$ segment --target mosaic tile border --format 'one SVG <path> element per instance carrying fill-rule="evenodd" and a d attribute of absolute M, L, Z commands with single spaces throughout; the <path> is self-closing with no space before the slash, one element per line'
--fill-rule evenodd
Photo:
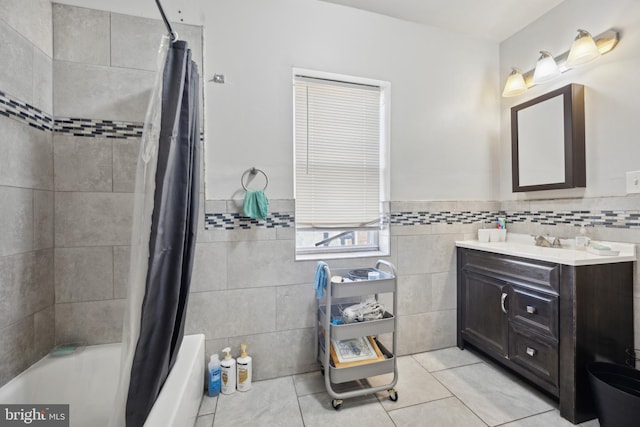
<path fill-rule="evenodd" d="M 640 211 L 623 211 L 604 210 L 600 211 L 530 211 L 512 212 L 500 211 L 444 211 L 428 212 L 424 211 L 414 212 L 395 212 L 390 214 L 389 221 L 390 226 L 413 226 L 437 224 L 470 224 L 495 223 L 498 217 L 507 217 L 507 223 L 531 223 L 543 225 L 568 225 L 577 227 L 581 226 L 630 229 L 640 229 Z M 273 212 L 264 220 L 251 219 L 237 213 L 205 213 L 205 229 L 220 229 L 229 230 L 259 228 L 291 228 L 295 226 L 295 219 L 293 213 L 283 213 Z"/>
<path fill-rule="evenodd" d="M 29 104 L 14 98 L 4 92 L 0 91 L 0 115 L 16 120 L 42 131 L 52 131 L 54 126 L 54 120 L 51 115 Z"/>
<path fill-rule="evenodd" d="M 117 139 L 142 138 L 144 124 L 139 122 L 131 122 L 108 120 L 77 118 L 54 117 L 31 105 L 20 101 L 5 93 L 0 91 L 0 115 L 14 119 L 40 130 L 81 137 L 101 137 Z M 204 133 L 200 131 L 200 140 L 204 141 Z"/>
<path fill-rule="evenodd" d="M 246 217 L 238 213 L 205 213 L 205 229 L 220 229 L 229 230 L 259 228 L 290 228 L 294 227 L 294 218 L 293 214 L 285 213 L 272 212 L 264 220 L 260 220 Z"/>
<path fill-rule="evenodd" d="M 136 138 L 141 138 L 143 131 L 143 124 L 134 122 L 126 122 L 107 120 L 86 119 L 80 118 L 55 118 L 54 132 L 58 133 L 84 137 L 102 137 L 119 139 Z"/>

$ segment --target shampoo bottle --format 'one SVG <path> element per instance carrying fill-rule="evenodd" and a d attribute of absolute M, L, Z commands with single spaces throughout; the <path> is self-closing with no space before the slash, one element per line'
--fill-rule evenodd
<path fill-rule="evenodd" d="M 220 393 L 221 385 L 221 368 L 219 359 L 218 354 L 214 354 L 210 357 L 210 361 L 208 365 L 208 396 L 212 397 L 216 396 Z"/>
<path fill-rule="evenodd" d="M 252 378 L 252 358 L 246 354 L 246 344 L 241 344 L 241 355 L 237 359 L 237 391 L 247 391 L 251 388 Z"/>
<path fill-rule="evenodd" d="M 233 394 L 236 390 L 236 364 L 235 359 L 232 358 L 230 354 L 231 349 L 228 347 L 221 350 L 226 353 L 225 358 L 220 362 L 221 366 L 221 390 L 222 394 Z"/>

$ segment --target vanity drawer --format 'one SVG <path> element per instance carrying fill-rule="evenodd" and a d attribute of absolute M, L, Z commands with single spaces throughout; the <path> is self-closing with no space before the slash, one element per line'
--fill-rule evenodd
<path fill-rule="evenodd" d="M 527 332 L 514 329 L 512 332 L 510 344 L 510 359 L 517 364 L 533 373 L 538 377 L 557 387 L 559 383 L 558 380 L 558 353 L 557 344 L 543 339 Z"/>
<path fill-rule="evenodd" d="M 526 328 L 556 340 L 558 339 L 558 300 L 557 296 L 534 291 L 529 289 L 513 286 L 510 307 L 510 311 L 511 321 Z"/>

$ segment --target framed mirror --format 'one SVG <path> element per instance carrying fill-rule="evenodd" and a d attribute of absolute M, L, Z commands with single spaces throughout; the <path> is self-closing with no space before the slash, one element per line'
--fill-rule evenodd
<path fill-rule="evenodd" d="M 571 84 L 511 108 L 512 166 L 512 183 L 513 192 L 519 192 L 584 187 L 586 186 L 585 147 L 584 108 L 584 86 L 576 84 Z"/>

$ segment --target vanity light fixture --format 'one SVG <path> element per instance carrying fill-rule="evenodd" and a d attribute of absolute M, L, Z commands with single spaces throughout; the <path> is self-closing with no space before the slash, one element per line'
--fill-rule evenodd
<path fill-rule="evenodd" d="M 510 73 L 505 84 L 502 97 L 510 97 L 520 95 L 533 86 L 548 81 L 572 68 L 588 63 L 614 49 L 619 40 L 620 36 L 616 30 L 610 29 L 594 37 L 584 30 L 578 29 L 578 35 L 572 45 L 570 50 L 559 55 L 554 58 L 549 52 L 542 51 L 535 68 L 524 73 L 516 68 Z M 554 71 L 553 62 L 558 70 Z M 595 47 L 595 54 L 593 48 Z"/>
<path fill-rule="evenodd" d="M 503 97 L 511 97 L 516 96 L 523 93 L 528 90 L 528 89 L 521 71 L 516 68 L 512 68 L 512 71 L 508 77 L 503 91 Z"/>
<path fill-rule="evenodd" d="M 578 33 L 570 49 L 566 63 L 567 68 L 574 68 L 581 65 L 586 64 L 600 57 L 601 53 L 598 49 L 595 42 L 590 33 L 582 29 L 578 29 Z"/>
<path fill-rule="evenodd" d="M 539 84 L 553 79 L 561 74 L 557 64 L 555 60 L 551 54 L 547 51 L 540 51 L 540 56 L 538 60 L 534 71 L 532 83 Z"/>

